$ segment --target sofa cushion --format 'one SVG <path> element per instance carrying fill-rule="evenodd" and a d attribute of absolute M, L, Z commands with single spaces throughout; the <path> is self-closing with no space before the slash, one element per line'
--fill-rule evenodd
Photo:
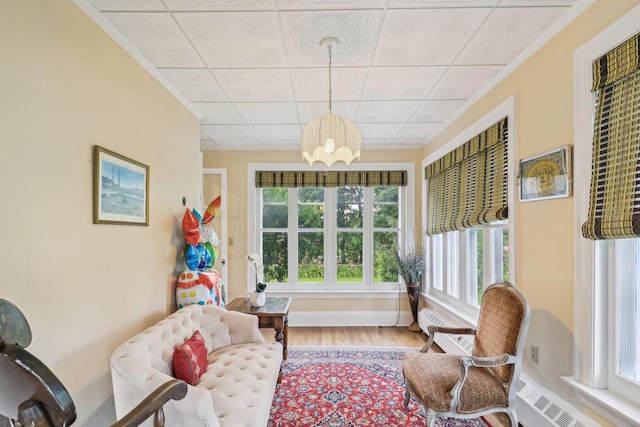
<path fill-rule="evenodd" d="M 207 352 L 205 345 L 204 339 L 197 329 L 190 338 L 182 344 L 175 348 L 173 354 L 173 365 L 175 377 L 184 381 L 191 385 L 195 385 L 205 371 L 208 365 Z"/>
<path fill-rule="evenodd" d="M 217 350 L 209 354 L 209 365 L 205 373 L 195 387 L 206 389 L 210 392 L 215 412 L 222 427 L 259 426 L 266 426 L 282 360 L 282 347 L 280 343 L 268 342 L 231 345 Z"/>

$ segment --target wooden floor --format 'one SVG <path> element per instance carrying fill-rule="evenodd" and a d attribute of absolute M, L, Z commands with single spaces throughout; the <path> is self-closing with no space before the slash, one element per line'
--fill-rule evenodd
<path fill-rule="evenodd" d="M 358 346 L 389 347 L 412 347 L 421 348 L 427 341 L 426 335 L 421 332 L 409 332 L 406 327 L 289 327 L 288 346 L 339 346 L 343 347 Z M 494 427 L 509 427 L 508 417 L 497 416 L 486 416 L 487 421 Z M 268 340 L 274 340 L 274 329 L 262 329 L 263 336 Z"/>

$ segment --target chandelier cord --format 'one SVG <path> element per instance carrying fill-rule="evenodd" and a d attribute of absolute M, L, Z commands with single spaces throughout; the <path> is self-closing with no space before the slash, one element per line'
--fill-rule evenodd
<path fill-rule="evenodd" d="M 328 49 L 329 53 L 329 114 L 332 115 L 332 73 L 331 69 L 332 63 L 332 50 L 330 45 Z"/>

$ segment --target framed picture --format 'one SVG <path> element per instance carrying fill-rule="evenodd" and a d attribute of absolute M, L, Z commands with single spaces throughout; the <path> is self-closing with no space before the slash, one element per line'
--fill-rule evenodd
<path fill-rule="evenodd" d="M 565 145 L 565 146 L 528 158 L 520 160 L 519 167 L 519 175 L 520 201 L 527 201 L 567 197 L 571 196 L 571 185 L 572 181 L 571 174 L 571 145 Z"/>
<path fill-rule="evenodd" d="M 143 164 L 96 145 L 93 151 L 93 224 L 115 224 L 144 225 L 149 226 L 149 166 Z"/>

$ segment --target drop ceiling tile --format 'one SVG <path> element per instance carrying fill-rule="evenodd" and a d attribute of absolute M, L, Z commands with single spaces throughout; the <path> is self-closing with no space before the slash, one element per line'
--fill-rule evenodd
<path fill-rule="evenodd" d="M 375 149 L 386 149 L 390 148 L 391 142 L 392 141 L 389 137 L 385 139 L 363 139 L 362 141 L 361 148 L 365 150 L 368 149 L 370 150 Z"/>
<path fill-rule="evenodd" d="M 155 67 L 179 68 L 200 67 L 204 65 L 193 48 L 173 20 L 170 14 L 157 12 L 150 13 L 118 12 L 106 12 L 102 15 Z"/>
<path fill-rule="evenodd" d="M 210 138 L 216 142 L 226 140 L 255 140 L 255 137 L 247 125 L 201 125 L 201 130 Z"/>
<path fill-rule="evenodd" d="M 389 124 L 361 124 L 357 125 L 363 139 L 375 139 L 394 138 L 398 131 L 402 128 L 402 124 L 396 123 Z"/>
<path fill-rule="evenodd" d="M 321 117 L 329 113 L 329 109 L 328 102 L 298 102 L 296 105 L 300 122 L 306 124 L 313 120 Z M 355 116 L 358 106 L 358 102 L 332 102 L 332 107 L 333 113 L 351 121 L 355 121 Z"/>
<path fill-rule="evenodd" d="M 383 25 L 374 57 L 373 65 L 377 66 L 400 65 L 449 65 L 454 59 L 492 9 L 484 8 L 463 8 L 459 9 L 420 9 L 406 10 L 402 9 L 388 10 Z"/>
<path fill-rule="evenodd" d="M 280 123 L 287 124 L 299 124 L 295 103 L 291 102 L 285 103 L 266 103 L 236 103 L 235 105 L 247 124 L 276 124 Z"/>
<path fill-rule="evenodd" d="M 278 140 L 259 140 L 261 146 L 266 148 L 287 149 L 295 149 L 297 150 L 301 149 L 301 139 L 285 140 L 276 139 Z"/>
<path fill-rule="evenodd" d="M 135 1 L 127 0 L 88 0 L 94 7 L 100 11 L 166 11 L 167 9 L 161 0 L 139 0 Z"/>
<path fill-rule="evenodd" d="M 228 150 L 253 150 L 260 145 L 258 141 L 254 139 L 255 140 L 222 140 L 216 141 L 217 146 L 221 149 Z"/>
<path fill-rule="evenodd" d="M 377 38 L 382 14 L 382 10 L 351 10 L 349 11 L 325 11 L 281 12 L 280 14 L 290 67 L 328 66 L 328 50 L 319 44 L 322 39 L 329 36 L 339 39 L 339 45 L 332 52 L 332 62 L 334 66 L 369 66 Z"/>
<path fill-rule="evenodd" d="M 205 102 L 221 102 L 228 101 L 227 97 L 220 86 L 211 74 L 209 70 L 203 69 L 160 69 L 159 72 L 188 100 L 194 102 L 202 101 Z"/>
<path fill-rule="evenodd" d="M 410 120 L 412 122 L 445 122 L 467 102 L 464 100 L 427 100 L 422 103 Z"/>
<path fill-rule="evenodd" d="M 329 9 L 333 10 L 340 9 L 367 9 L 384 8 L 387 0 L 277 0 L 279 10 L 306 10 Z"/>
<path fill-rule="evenodd" d="M 200 124 L 244 124 L 242 118 L 231 103 L 195 103 L 194 101 L 193 106 L 204 116 Z"/>
<path fill-rule="evenodd" d="M 200 134 L 200 141 L 211 141 L 211 140 L 201 129 Z"/>
<path fill-rule="evenodd" d="M 296 125 L 251 125 L 251 129 L 255 135 L 259 140 L 269 140 L 286 139 L 288 140 L 301 138 L 301 133 L 300 126 Z"/>
<path fill-rule="evenodd" d="M 174 13 L 176 20 L 202 56 L 207 65 L 212 68 L 241 67 L 257 68 L 262 67 L 280 67 L 287 66 L 281 36 L 277 14 L 273 12 L 212 12 L 208 13 Z"/>
<path fill-rule="evenodd" d="M 291 69 L 291 77 L 295 94 L 296 101 L 321 101 L 328 102 L 329 94 L 328 68 L 322 69 L 318 68 L 302 69 L 299 68 L 295 69 Z M 366 79 L 367 69 L 358 67 L 359 68 L 336 68 L 332 69 L 332 100 L 339 101 L 350 101 L 359 100 L 362 89 Z"/>
<path fill-rule="evenodd" d="M 420 105 L 420 101 L 361 101 L 356 116 L 356 123 L 393 123 L 406 122 Z"/>
<path fill-rule="evenodd" d="M 494 77 L 503 67 L 501 66 L 465 66 L 463 67 L 451 67 L 445 74 L 440 81 L 429 95 L 428 99 L 468 99 L 472 97 Z"/>
<path fill-rule="evenodd" d="M 227 0 L 165 0 L 170 9 L 174 11 L 230 11 L 261 10 L 273 10 L 275 6 L 274 0 L 235 0 L 231 1 Z"/>
<path fill-rule="evenodd" d="M 363 99 L 368 100 L 422 100 L 443 74 L 448 67 L 372 67 L 369 72 L 365 86 L 363 95 Z"/>
<path fill-rule="evenodd" d="M 534 41 L 536 40 L 566 12 L 569 8 L 547 7 L 529 7 L 525 8 L 499 8 L 494 10 L 456 60 L 456 64 L 507 64 L 514 59 Z"/>
<path fill-rule="evenodd" d="M 235 102 L 266 102 L 289 101 L 293 100 L 288 70 L 284 69 L 217 69 L 212 71 L 217 80 L 228 95 Z"/>
<path fill-rule="evenodd" d="M 402 139 L 423 139 L 431 137 L 435 135 L 440 128 L 442 124 L 434 123 L 407 123 L 400 131 L 395 138 Z"/>
<path fill-rule="evenodd" d="M 497 4 L 499 0 L 391 0 L 389 4 L 389 9 L 396 8 L 448 8 L 471 7 L 476 7 L 493 6 Z"/>

